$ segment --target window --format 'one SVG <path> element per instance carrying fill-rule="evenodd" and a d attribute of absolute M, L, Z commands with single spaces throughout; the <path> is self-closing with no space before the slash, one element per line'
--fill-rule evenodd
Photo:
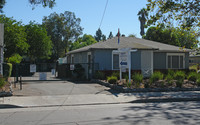
<path fill-rule="evenodd" d="M 178 54 L 180 53 L 168 53 L 167 56 L 167 68 L 174 69 L 183 69 L 185 66 L 184 58 L 186 56 L 182 53 Z"/>
<path fill-rule="evenodd" d="M 119 54 L 113 53 L 113 65 L 112 63 L 113 67 L 113 70 L 118 70 L 119 68 Z"/>

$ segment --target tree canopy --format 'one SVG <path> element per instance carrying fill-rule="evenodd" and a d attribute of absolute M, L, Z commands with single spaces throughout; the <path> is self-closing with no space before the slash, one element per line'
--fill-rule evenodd
<path fill-rule="evenodd" d="M 38 24 L 33 23 L 35 22 L 29 22 L 31 23 L 25 26 L 27 35 L 27 42 L 30 46 L 28 50 L 27 55 L 31 60 L 31 61 L 35 61 L 37 59 L 48 59 L 52 52 L 51 50 L 52 48 L 52 40 L 51 42 L 49 35 L 48 37 L 47 32 L 45 28 L 45 27 Z"/>
<path fill-rule="evenodd" d="M 78 38 L 78 40 L 71 44 L 70 49 L 71 50 L 73 50 L 84 47 L 85 46 L 91 45 L 95 43 L 97 43 L 97 41 L 90 35 L 84 34 L 83 37 Z"/>
<path fill-rule="evenodd" d="M 49 36 L 51 36 L 51 39 L 53 43 L 53 50 L 52 57 L 55 61 L 56 60 L 60 57 L 62 57 L 64 56 L 66 51 L 68 51 L 69 47 L 69 43 L 76 41 L 78 38 L 82 33 L 83 28 L 80 25 L 81 20 L 80 18 L 76 18 L 75 14 L 72 12 L 66 11 L 63 13 L 58 14 L 56 13 L 51 13 L 47 18 L 46 15 L 43 19 L 43 24 L 46 28 Z"/>
<path fill-rule="evenodd" d="M 136 35 L 134 34 L 129 34 L 128 37 L 136 37 Z"/>
<path fill-rule="evenodd" d="M 5 0 L 0 0 L 0 13 L 4 12 L 2 10 L 2 9 L 5 4 Z"/>
<path fill-rule="evenodd" d="M 167 44 L 169 44 L 185 48 L 190 48 L 188 49 L 195 48 L 196 48 L 199 42 L 196 35 L 194 31 L 189 31 L 181 29 L 177 27 L 178 28 L 171 27 L 167 27 L 166 29 L 163 25 L 163 27 L 152 27 L 148 28 L 148 29 L 145 36 L 142 38 L 155 41 Z"/>
<path fill-rule="evenodd" d="M 43 5 L 41 6 L 46 7 L 53 8 L 55 4 L 55 0 L 29 0 L 30 4 L 35 6 L 36 5 Z"/>
<path fill-rule="evenodd" d="M 33 7 L 34 10 L 35 6 L 39 5 L 43 5 L 41 6 L 46 7 L 53 8 L 56 3 L 55 4 L 55 0 L 28 0 L 29 2 Z M 4 12 L 2 11 L 4 10 L 2 10 L 6 2 L 6 0 L 0 0 L 0 13 Z"/>
<path fill-rule="evenodd" d="M 5 51 L 4 56 L 7 61 L 8 59 L 17 54 L 20 55 L 22 55 L 27 52 L 28 48 L 29 48 L 29 44 L 26 43 L 26 34 L 24 26 L 20 23 L 22 22 L 18 22 L 12 18 L 5 17 L 4 15 L 0 15 L 0 23 L 4 23 L 4 37 Z"/>
<path fill-rule="evenodd" d="M 108 38 L 109 39 L 113 38 L 113 36 L 112 32 L 110 32 Z"/>
<path fill-rule="evenodd" d="M 103 37 L 103 35 L 101 29 L 100 28 L 96 31 L 96 35 L 94 37 L 97 42 L 102 41 Z"/>
<path fill-rule="evenodd" d="M 148 21 L 148 25 L 156 24 L 160 25 L 159 24 L 165 23 L 169 25 L 178 25 L 184 29 L 188 30 L 192 27 L 196 27 L 199 28 L 200 26 L 200 6 L 200 1 L 198 0 L 148 0 L 147 9 L 150 14 L 150 17 Z"/>

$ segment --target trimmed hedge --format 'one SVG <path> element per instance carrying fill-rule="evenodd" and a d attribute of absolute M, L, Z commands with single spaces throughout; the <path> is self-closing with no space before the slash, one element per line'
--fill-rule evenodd
<path fill-rule="evenodd" d="M 3 65 L 3 77 L 7 78 L 6 79 L 11 76 L 12 70 L 12 64 L 10 63 L 6 63 L 4 64 Z"/>

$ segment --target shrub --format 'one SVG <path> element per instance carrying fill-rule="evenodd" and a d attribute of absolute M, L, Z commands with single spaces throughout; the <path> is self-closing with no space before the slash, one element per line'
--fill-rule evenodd
<path fill-rule="evenodd" d="M 111 84 L 115 84 L 117 81 L 118 80 L 116 76 L 111 76 L 107 78 L 107 81 Z"/>
<path fill-rule="evenodd" d="M 6 83 L 5 79 L 1 76 L 0 77 L 0 88 L 2 88 Z"/>
<path fill-rule="evenodd" d="M 150 83 L 153 83 L 164 78 L 163 77 L 164 75 L 160 72 L 155 72 L 151 75 L 150 79 Z"/>
<path fill-rule="evenodd" d="M 176 83 L 176 86 L 181 88 L 185 78 L 185 72 L 181 71 L 176 71 L 175 76 L 174 74 L 176 81 L 177 79 Z"/>
<path fill-rule="evenodd" d="M 139 87 L 140 83 L 142 83 L 143 79 L 143 75 L 139 73 L 137 73 L 133 75 L 132 78 L 136 85 L 136 87 Z"/>
<path fill-rule="evenodd" d="M 5 63 L 7 64 L 3 64 L 3 75 L 6 79 L 11 76 L 12 70 L 12 64 L 10 63 Z"/>
<path fill-rule="evenodd" d="M 196 82 L 197 78 L 197 75 L 199 75 L 195 72 L 190 72 L 188 75 L 187 79 L 190 81 Z"/>
<path fill-rule="evenodd" d="M 197 81 L 197 85 L 200 86 L 200 78 L 198 76 L 196 83 Z"/>
<path fill-rule="evenodd" d="M 131 86 L 131 82 L 126 82 L 127 87 L 130 88 Z"/>
<path fill-rule="evenodd" d="M 126 82 L 129 82 L 129 77 L 126 73 L 125 76 Z"/>
<path fill-rule="evenodd" d="M 181 88 L 183 83 L 183 80 L 177 80 L 176 83 L 176 87 L 177 87 Z"/>
<path fill-rule="evenodd" d="M 185 77 L 185 72 L 181 71 L 176 71 L 174 75 L 175 80 L 184 81 Z"/>
<path fill-rule="evenodd" d="M 149 88 L 150 86 L 148 82 L 147 81 L 144 85 L 145 88 Z"/>
<path fill-rule="evenodd" d="M 168 85 L 171 85 L 172 84 L 173 76 L 169 74 L 167 74 L 167 77 L 166 75 L 165 79 L 168 83 Z"/>
<path fill-rule="evenodd" d="M 170 69 L 168 69 L 168 74 L 172 76 L 172 80 L 175 73 L 174 70 Z"/>
<path fill-rule="evenodd" d="M 105 76 L 104 72 L 98 71 L 95 73 L 95 78 L 103 80 L 105 77 Z"/>
<path fill-rule="evenodd" d="M 112 76 L 116 76 L 119 81 L 120 78 L 120 73 L 118 72 L 114 72 L 113 71 Z"/>

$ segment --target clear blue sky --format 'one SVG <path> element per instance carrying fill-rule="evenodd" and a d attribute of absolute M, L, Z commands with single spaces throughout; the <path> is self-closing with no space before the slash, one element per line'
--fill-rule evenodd
<path fill-rule="evenodd" d="M 29 4 L 28 0 L 6 0 L 7 2 L 3 9 L 4 13 L 7 17 L 12 17 L 18 21 L 22 21 L 23 24 L 27 24 L 31 21 L 35 21 L 41 24 L 44 16 L 47 16 L 54 12 L 58 13 L 62 13 L 65 11 L 70 11 L 75 13 L 76 17 L 79 17 L 81 20 L 81 26 L 84 28 L 83 33 L 94 35 L 96 31 L 99 27 L 105 6 L 107 0 L 56 0 L 56 6 L 52 9 L 47 8 L 43 8 L 41 5 L 37 6 L 34 10 L 32 10 L 32 6 Z M 110 31 L 112 31 L 113 35 L 114 35 L 118 34 L 117 33 L 119 27 L 120 29 L 121 34 L 125 34 L 127 36 L 130 34 L 136 34 L 137 37 L 141 37 L 140 34 L 140 22 L 139 22 L 137 14 L 139 10 L 146 6 L 146 0 L 109 0 L 104 18 L 101 27 L 102 32 L 107 36 L 108 36 Z"/>

